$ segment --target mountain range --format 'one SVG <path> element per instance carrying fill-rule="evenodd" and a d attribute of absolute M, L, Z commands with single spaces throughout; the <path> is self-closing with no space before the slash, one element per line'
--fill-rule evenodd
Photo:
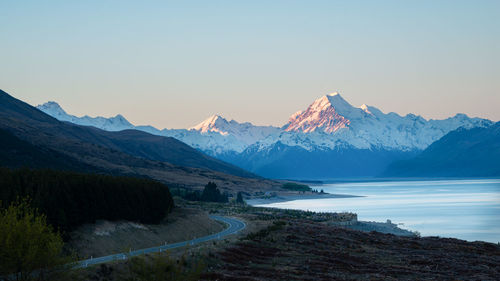
<path fill-rule="evenodd" d="M 195 126 L 185 129 L 158 129 L 151 126 L 135 126 L 120 115 L 111 118 L 83 116 L 79 117 L 68 114 L 54 101 L 36 107 L 42 111 L 60 120 L 86 126 L 91 126 L 110 131 L 117 131 L 133 129 L 156 135 L 175 138 L 211 156 L 235 165 L 264 177 L 296 179 L 325 179 L 343 177 L 369 177 L 381 174 L 391 162 L 409 159 L 416 156 L 433 143 L 448 133 L 459 128 L 489 127 L 494 123 L 489 120 L 478 118 L 470 118 L 462 113 L 443 120 L 428 120 L 413 114 L 402 116 L 395 113 L 385 113 L 373 106 L 363 105 L 355 107 L 348 103 L 338 92 L 320 97 L 304 110 L 298 111 L 290 117 L 287 123 L 280 127 L 268 126 L 256 126 L 248 122 L 242 123 L 233 120 L 229 121 L 218 115 L 214 115 Z"/>
<path fill-rule="evenodd" d="M 390 164 L 384 174 L 388 177 L 491 177 L 500 176 L 500 121 L 488 127 L 460 128 L 451 132 L 432 144 L 421 153 L 414 158 L 403 161 L 397 161 Z"/>
<path fill-rule="evenodd" d="M 197 150 L 174 138 L 159 136 L 136 130 L 107 131 L 91 126 L 83 126 L 58 120 L 0 90 L 0 132 L 2 136 L 0 154 L 4 159 L 12 159 L 16 161 L 2 161 L 2 165 L 12 167 L 25 166 L 29 167 L 62 168 L 79 171 L 95 171 L 113 174 L 129 175 L 153 178 L 173 186 L 196 188 L 202 188 L 208 181 L 214 181 L 223 189 L 235 189 L 243 187 L 250 189 L 267 189 L 281 186 L 277 182 L 266 180 L 241 168 L 209 156 Z"/>

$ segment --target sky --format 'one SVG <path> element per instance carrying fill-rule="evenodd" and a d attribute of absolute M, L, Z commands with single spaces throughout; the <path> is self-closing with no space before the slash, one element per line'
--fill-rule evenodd
<path fill-rule="evenodd" d="M 316 99 L 331 92 L 339 91 L 346 100 L 355 106 L 366 104 L 375 106 L 385 112 L 412 113 L 428 118 L 441 119 L 460 113 L 500 121 L 500 1 L 256 1 L 108 1 L 0 1 L 0 89 L 33 105 L 55 100 L 70 114 L 107 117 L 122 114 L 135 125 L 153 125 L 159 128 L 186 128 L 196 124 L 213 114 L 261 125 L 283 125 L 291 114 L 306 107 Z"/>

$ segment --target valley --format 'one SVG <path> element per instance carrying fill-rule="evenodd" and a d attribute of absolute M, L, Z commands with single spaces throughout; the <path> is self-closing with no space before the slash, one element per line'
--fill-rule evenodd
<path fill-rule="evenodd" d="M 0 249 L 0 281 L 170 281 L 463 280 L 500 281 L 500 78 L 500 1 L 394 1 L 388 0 L 366 1 L 193 1 L 0 1 Z"/>
<path fill-rule="evenodd" d="M 493 280 L 500 270 L 495 264 L 500 251 L 495 243 L 469 242 L 452 238 L 420 237 L 418 233 L 399 228 L 397 224 L 359 221 L 356 213 L 338 211 L 308 212 L 324 200 L 342 200 L 346 202 L 364 198 L 364 194 L 352 195 L 348 192 L 327 194 L 321 184 L 322 177 L 363 178 L 373 181 L 375 176 L 430 154 L 457 144 L 469 153 L 468 144 L 481 152 L 496 145 L 498 124 L 482 119 L 471 119 L 460 115 L 441 121 L 424 121 L 414 116 L 375 115 L 376 109 L 368 107 L 353 108 L 337 94 L 321 97 L 305 111 L 295 114 L 283 128 L 254 126 L 249 123 L 227 122 L 233 130 L 223 127 L 224 120 L 217 116 L 174 137 L 153 131 L 149 133 L 130 124 L 121 116 L 111 119 L 54 115 L 56 119 L 4 92 L 0 92 L 0 124 L 2 165 L 6 167 L 1 170 L 3 208 L 15 208 L 16 198 L 33 198 L 31 205 L 46 214 L 47 222 L 62 232 L 65 243 L 62 253 L 72 253 L 72 261 L 91 259 L 85 267 L 49 275 L 55 280 L 118 280 L 129 277 L 141 280 L 167 274 L 183 279 L 202 280 L 233 280 L 237 275 L 246 280 L 266 280 L 270 278 L 281 280 L 293 278 L 300 280 L 362 278 L 373 277 L 418 280 L 422 275 L 431 278 L 466 276 L 480 276 L 484 280 Z M 388 143 L 382 132 L 378 137 L 360 134 L 365 126 L 392 116 L 407 125 L 386 125 L 387 134 L 398 136 L 394 129 L 406 131 Z M 226 227 L 210 218 L 214 215 L 243 221 L 246 227 L 239 233 L 205 241 Z M 245 200 L 253 204 L 284 204 L 310 201 L 312 205 L 305 211 L 247 206 Z M 211 151 L 188 146 L 182 136 L 188 135 L 204 144 L 227 149 Z M 306 178 L 310 185 L 272 178 Z M 486 267 L 478 267 L 476 263 L 486 257 L 493 259 Z M 238 145 L 239 155 L 231 145 L 224 146 L 225 142 Z M 166 251 L 152 253 L 151 249 L 161 249 L 163 244 Z M 343 210 L 355 209 L 353 203 Z M 472 256 L 464 253 L 474 251 Z"/>

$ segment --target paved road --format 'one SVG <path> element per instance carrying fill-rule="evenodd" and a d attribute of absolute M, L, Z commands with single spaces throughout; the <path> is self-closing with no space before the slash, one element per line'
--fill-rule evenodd
<path fill-rule="evenodd" d="M 218 233 L 194 239 L 186 241 L 155 247 L 132 251 L 128 253 L 122 253 L 106 256 L 100 257 L 84 260 L 77 262 L 76 267 L 86 267 L 92 265 L 114 261 L 127 259 L 127 257 L 140 255 L 148 253 L 160 252 L 166 250 L 190 245 L 194 245 L 208 241 L 212 240 L 221 239 L 229 235 L 234 234 L 245 228 L 246 224 L 238 219 L 220 216 L 210 215 L 209 218 L 226 223 L 228 226 L 226 229 Z"/>

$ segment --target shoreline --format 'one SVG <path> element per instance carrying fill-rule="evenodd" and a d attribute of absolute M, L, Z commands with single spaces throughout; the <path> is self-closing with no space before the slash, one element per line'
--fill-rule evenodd
<path fill-rule="evenodd" d="M 246 200 L 246 203 L 254 207 L 260 207 L 273 208 L 275 207 L 263 206 L 263 205 L 298 200 L 316 199 L 337 198 L 341 199 L 342 198 L 365 197 L 366 196 L 361 196 L 342 194 L 333 194 L 325 193 L 323 194 L 310 194 L 278 195 L 273 197 L 252 199 Z M 338 227 L 348 228 L 365 232 L 376 231 L 383 233 L 388 233 L 399 236 L 417 236 L 417 232 L 402 228 L 388 220 L 386 222 L 360 221 L 356 220 L 353 224 Z"/>
<path fill-rule="evenodd" d="M 398 182 L 415 181 L 419 182 L 424 181 L 452 181 L 481 180 L 500 180 L 500 178 L 496 176 L 490 177 L 402 177 L 366 178 L 339 178 L 316 180 L 288 180 L 310 185 L 311 186 L 321 186 L 333 184 L 356 183 L 389 182 Z"/>
<path fill-rule="evenodd" d="M 258 198 L 245 200 L 246 203 L 254 207 L 261 207 L 274 208 L 276 207 L 262 206 L 263 205 L 292 201 L 298 200 L 319 199 L 323 199 L 336 198 L 340 199 L 345 198 L 364 197 L 366 196 L 361 196 L 342 194 L 337 194 L 322 193 L 318 194 L 283 194 L 265 198 Z M 350 225 L 340 226 L 339 227 L 362 231 L 365 232 L 376 231 L 382 233 L 386 233 L 401 236 L 420 236 L 418 232 L 402 228 L 388 220 L 386 222 L 364 221 L 360 221 L 356 220 L 354 224 Z"/>
<path fill-rule="evenodd" d="M 344 198 L 365 197 L 363 196 L 352 195 L 344 194 L 333 194 L 325 193 L 323 194 L 284 194 L 278 195 L 271 197 L 261 198 L 257 198 L 249 199 L 245 200 L 246 203 L 252 206 L 267 204 L 279 203 L 298 200 L 322 199 L 340 198 Z"/>

